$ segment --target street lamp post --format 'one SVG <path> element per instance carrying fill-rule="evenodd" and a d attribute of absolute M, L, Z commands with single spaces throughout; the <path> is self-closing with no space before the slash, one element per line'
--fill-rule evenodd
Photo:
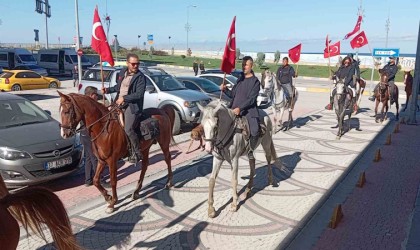
<path fill-rule="evenodd" d="M 170 43 L 171 36 L 168 36 L 169 44 L 169 50 L 171 50 L 171 41 Z"/>
<path fill-rule="evenodd" d="M 191 7 L 195 8 L 198 6 L 194 5 L 191 5 L 187 6 L 187 22 L 185 26 L 185 28 L 187 32 L 187 52 L 189 48 L 189 32 L 191 29 L 191 25 L 189 23 L 189 8 Z"/>
<path fill-rule="evenodd" d="M 76 41 L 76 50 L 79 50 L 81 45 L 80 38 L 79 22 L 78 11 L 78 0 L 75 0 L 75 5 L 76 23 L 76 34 L 78 39 Z M 78 62 L 77 68 L 78 70 L 78 82 L 80 85 L 82 76 L 82 71 L 81 56 L 78 54 L 77 58 Z"/>
<path fill-rule="evenodd" d="M 138 44 L 137 49 L 139 50 L 140 49 L 139 42 L 139 41 L 141 37 L 141 35 L 138 35 L 138 41 L 137 46 Z"/>
<path fill-rule="evenodd" d="M 117 35 L 114 35 L 114 44 L 115 58 L 116 60 L 114 61 L 118 61 L 117 50 Z"/>

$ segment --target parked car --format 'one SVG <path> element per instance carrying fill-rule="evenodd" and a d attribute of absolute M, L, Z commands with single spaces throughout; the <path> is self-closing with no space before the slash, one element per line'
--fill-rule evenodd
<path fill-rule="evenodd" d="M 16 91 L 32 89 L 53 88 L 59 88 L 61 85 L 60 81 L 54 78 L 42 76 L 32 71 L 22 70 L 11 70 L 9 71 L 4 71 L 0 76 L 0 90 L 7 91 Z"/>
<path fill-rule="evenodd" d="M 74 67 L 78 65 L 78 57 L 76 52 L 74 48 L 64 48 L 62 49 L 47 49 L 39 50 L 37 55 L 38 65 L 46 69 L 49 75 L 54 74 L 64 75 L 66 74 L 72 76 L 74 69 Z M 81 57 L 82 70 L 86 69 L 92 65 L 88 59 L 84 56 Z"/>
<path fill-rule="evenodd" d="M 201 73 L 204 74 L 224 74 L 224 72 L 220 69 L 208 69 Z M 240 78 L 242 74 L 243 71 L 241 70 L 235 69 L 229 74 L 237 78 Z"/>
<path fill-rule="evenodd" d="M 162 72 L 161 70 L 152 68 L 142 68 L 139 69 L 146 75 L 146 90 L 144 100 L 144 109 L 153 107 L 158 108 L 165 106 L 172 106 L 176 112 L 175 122 L 173 130 L 174 134 L 178 134 L 180 131 L 181 122 L 186 123 L 197 123 L 200 118 L 201 113 L 197 106 L 197 102 L 204 106 L 208 104 L 211 100 L 211 98 L 205 94 L 188 89 L 171 75 Z M 86 87 L 91 86 L 101 89 L 102 85 L 100 75 L 100 67 L 93 67 L 86 71 L 79 86 L 79 93 L 83 94 Z M 122 68 L 103 67 L 104 81 L 105 87 L 111 87 L 116 85 L 116 80 L 121 69 Z M 115 93 L 105 95 L 106 101 L 111 102 L 115 99 L 116 93 Z"/>
<path fill-rule="evenodd" d="M 270 97 L 268 97 L 266 93 L 265 94 L 263 90 L 261 87 L 259 95 L 257 98 L 257 106 L 258 106 L 262 109 L 268 108 L 270 106 L 271 102 Z M 223 83 L 224 74 L 203 74 L 198 76 L 201 78 L 204 78 L 209 80 L 215 83 L 219 86 Z M 238 79 L 235 77 L 231 75 L 226 75 L 225 83 L 228 88 L 231 89 L 236 83 Z"/>
<path fill-rule="evenodd" d="M 6 183 L 7 187 L 12 188 L 29 185 L 33 185 L 65 176 L 78 170 L 83 154 L 83 148 L 80 143 L 78 136 L 67 139 L 61 138 L 59 123 L 50 116 L 50 115 L 28 100 L 13 94 L 4 93 L 0 93 L 0 173 Z"/>
<path fill-rule="evenodd" d="M 48 73 L 46 69 L 41 67 L 37 65 L 19 65 L 21 66 L 17 66 L 12 70 L 27 70 L 32 71 L 39 74 L 39 75 L 44 76 L 48 76 Z"/>
<path fill-rule="evenodd" d="M 221 97 L 223 101 L 227 104 L 231 101 L 231 98 L 226 95 L 227 94 L 222 93 L 222 97 L 221 94 L 220 87 L 212 81 L 202 78 L 191 76 L 181 76 L 175 78 L 180 81 L 184 84 L 186 88 L 193 90 L 202 92 L 208 95 L 209 95 L 212 100 L 219 100 L 220 98 Z"/>
<path fill-rule="evenodd" d="M 29 50 L 21 48 L 0 48 L 0 66 L 6 69 L 12 69 L 16 67 L 17 66 L 29 64 L 34 65 L 38 64 L 34 56 Z"/>

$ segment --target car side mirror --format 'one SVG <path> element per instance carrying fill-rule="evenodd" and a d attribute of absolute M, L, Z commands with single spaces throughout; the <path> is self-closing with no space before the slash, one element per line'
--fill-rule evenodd
<path fill-rule="evenodd" d="M 146 86 L 146 92 L 151 93 L 155 92 L 155 87 L 150 85 L 148 86 Z"/>
<path fill-rule="evenodd" d="M 50 113 L 52 112 L 48 110 L 44 110 L 47 114 L 51 116 L 52 114 Z"/>

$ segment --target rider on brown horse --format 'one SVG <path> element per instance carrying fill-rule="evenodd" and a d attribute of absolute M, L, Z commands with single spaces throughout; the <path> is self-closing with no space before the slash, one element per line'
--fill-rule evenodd
<path fill-rule="evenodd" d="M 395 77 L 396 73 L 397 75 L 398 68 L 396 64 L 396 58 L 391 56 L 390 58 L 389 56 L 390 61 L 386 64 L 380 72 L 387 73 L 388 75 L 388 83 L 390 90 L 390 101 L 391 105 L 395 102 L 394 98 L 395 88 L 395 82 L 394 84 Z M 370 97 L 369 96 L 369 100 L 373 101 L 375 100 L 375 96 L 374 95 Z M 373 94 L 379 87 L 379 82 L 375 87 Z M 399 96 L 395 97 L 398 98 L 398 97 Z"/>
<path fill-rule="evenodd" d="M 355 75 L 355 69 L 352 65 L 352 61 L 350 57 L 349 58 L 348 56 L 343 59 L 342 64 L 339 69 L 335 72 L 334 76 L 337 80 L 341 79 L 345 79 L 344 83 L 346 87 L 348 87 L 353 90 L 353 98 L 355 95 L 355 84 L 353 80 L 353 76 Z M 330 110 L 331 111 L 335 93 L 335 85 L 334 88 L 331 93 L 330 98 L 330 103 L 324 108 Z"/>
<path fill-rule="evenodd" d="M 139 57 L 135 54 L 127 54 L 127 68 L 122 69 L 117 80 L 117 86 L 102 89 L 104 93 L 110 93 L 117 92 L 116 102 L 115 103 L 124 109 L 124 129 L 130 140 L 132 153 L 131 161 L 135 163 L 143 159 L 139 149 L 139 138 L 136 132 L 133 128 L 137 116 L 140 116 L 143 110 L 143 105 L 146 82 L 146 78 L 144 74 L 139 71 Z"/>

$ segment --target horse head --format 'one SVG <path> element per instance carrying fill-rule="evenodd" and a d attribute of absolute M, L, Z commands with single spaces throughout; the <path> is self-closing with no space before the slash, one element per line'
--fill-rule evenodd
<path fill-rule="evenodd" d="M 201 118 L 201 123 L 203 127 L 204 131 L 205 143 L 205 147 L 206 151 L 210 153 L 212 151 L 218 124 L 218 115 L 217 113 L 222 106 L 224 107 L 222 103 L 220 101 L 216 100 L 211 102 L 206 106 L 204 107 L 199 104 L 197 104 L 198 107 L 202 113 Z"/>
<path fill-rule="evenodd" d="M 76 133 L 76 128 L 82 119 L 81 113 L 80 110 L 75 103 L 74 98 L 69 95 L 66 95 L 58 91 L 57 91 L 59 94 L 61 99 L 60 100 L 60 107 L 61 125 L 60 123 L 61 131 L 61 136 L 65 139 L 74 136 Z"/>
<path fill-rule="evenodd" d="M 273 88 L 275 88 L 275 77 L 273 73 L 271 71 L 267 70 L 266 70 L 265 74 L 264 83 L 264 93 L 268 94 L 268 93 L 272 92 Z"/>
<path fill-rule="evenodd" d="M 336 80 L 337 81 L 336 84 L 336 94 L 339 95 L 345 94 L 345 88 L 344 81 L 345 83 L 345 78 Z"/>

